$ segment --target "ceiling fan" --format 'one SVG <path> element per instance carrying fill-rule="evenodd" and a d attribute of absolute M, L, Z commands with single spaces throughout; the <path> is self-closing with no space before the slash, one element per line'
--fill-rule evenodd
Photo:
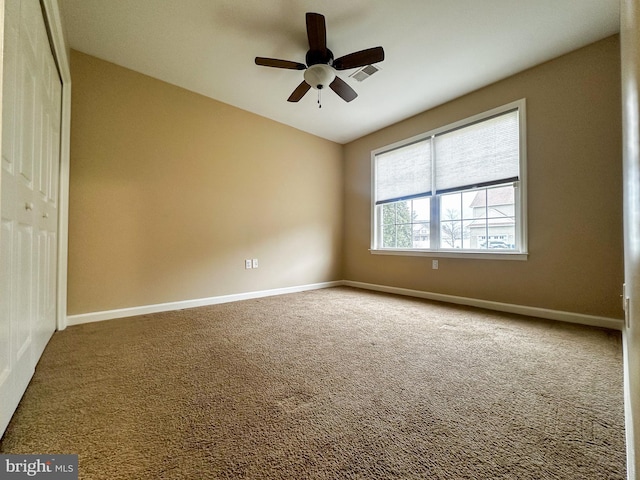
<path fill-rule="evenodd" d="M 357 93 L 344 81 L 336 75 L 336 70 L 343 70 L 370 65 L 384 60 L 384 51 L 382 47 L 375 47 L 356 52 L 334 59 L 333 53 L 326 46 L 326 29 L 325 18 L 322 14 L 308 12 L 306 16 L 306 25 L 309 48 L 305 57 L 306 64 L 292 61 L 260 57 L 255 57 L 256 65 L 295 70 L 304 70 L 304 79 L 293 92 L 288 99 L 289 102 L 298 102 L 312 87 L 320 91 L 328 85 L 337 95 L 348 103 L 357 97 Z"/>

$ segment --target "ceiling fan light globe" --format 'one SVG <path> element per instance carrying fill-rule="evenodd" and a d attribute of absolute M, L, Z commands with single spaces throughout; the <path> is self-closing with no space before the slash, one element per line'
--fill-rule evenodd
<path fill-rule="evenodd" d="M 323 89 L 332 83 L 336 76 L 335 70 L 327 64 L 317 64 L 311 66 L 304 71 L 304 79 L 309 85 L 315 89 Z"/>

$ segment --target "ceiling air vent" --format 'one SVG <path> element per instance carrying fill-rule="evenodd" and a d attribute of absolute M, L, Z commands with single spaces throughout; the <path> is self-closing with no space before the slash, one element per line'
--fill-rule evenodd
<path fill-rule="evenodd" d="M 368 78 L 379 70 L 378 68 L 372 65 L 368 65 L 359 69 L 349 76 L 360 82 L 361 82 Z"/>

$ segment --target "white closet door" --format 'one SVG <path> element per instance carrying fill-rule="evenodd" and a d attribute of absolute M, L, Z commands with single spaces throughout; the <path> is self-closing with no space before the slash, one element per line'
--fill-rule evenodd
<path fill-rule="evenodd" d="M 0 435 L 4 431 L 33 374 L 36 364 L 55 329 L 56 298 L 58 194 L 61 99 L 61 84 L 49 42 L 39 0 L 5 0 L 5 19 L 3 73 L 2 144 L 0 258 L 0 406 Z"/>

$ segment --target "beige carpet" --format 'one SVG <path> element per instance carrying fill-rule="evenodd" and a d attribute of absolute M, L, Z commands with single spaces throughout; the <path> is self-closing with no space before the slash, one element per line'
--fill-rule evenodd
<path fill-rule="evenodd" d="M 621 346 L 621 333 L 345 288 L 335 288 L 71 327 L 54 335 L 1 445 L 2 453 L 78 453 L 81 479 L 377 479 L 625 479 L 625 467 Z"/>

